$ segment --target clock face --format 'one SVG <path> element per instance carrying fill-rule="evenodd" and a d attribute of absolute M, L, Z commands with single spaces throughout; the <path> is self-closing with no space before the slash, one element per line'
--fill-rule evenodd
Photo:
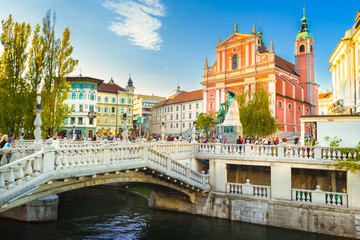
<path fill-rule="evenodd" d="M 261 61 L 264 62 L 268 61 L 269 58 L 267 54 L 261 56 Z"/>

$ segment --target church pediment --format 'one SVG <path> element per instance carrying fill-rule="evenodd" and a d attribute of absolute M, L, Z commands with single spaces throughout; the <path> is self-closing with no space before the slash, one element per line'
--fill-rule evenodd
<path fill-rule="evenodd" d="M 249 34 L 237 33 L 235 32 L 232 34 L 217 46 L 218 47 L 230 44 L 233 42 L 236 42 L 242 39 L 248 38 L 253 36 L 255 35 Z"/>

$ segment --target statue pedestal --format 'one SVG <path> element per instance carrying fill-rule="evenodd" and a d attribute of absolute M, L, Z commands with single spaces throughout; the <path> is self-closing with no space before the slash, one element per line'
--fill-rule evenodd
<path fill-rule="evenodd" d="M 243 132 L 242 124 L 241 124 L 240 120 L 238 102 L 234 99 L 233 98 L 230 102 L 230 106 L 227 113 L 226 113 L 224 122 L 223 123 L 216 126 L 216 134 L 222 136 L 222 140 L 227 139 L 227 143 L 236 144 L 236 143 L 238 136 L 242 136 Z"/>

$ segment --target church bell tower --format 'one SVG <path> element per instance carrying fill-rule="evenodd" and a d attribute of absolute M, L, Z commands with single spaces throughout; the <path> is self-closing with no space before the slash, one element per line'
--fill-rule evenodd
<path fill-rule="evenodd" d="M 305 16 L 305 7 L 303 10 L 303 17 L 301 20 L 302 24 L 296 38 L 295 45 L 295 61 L 296 71 L 300 76 L 300 83 L 304 88 L 304 100 L 312 105 L 311 110 L 311 115 L 316 115 L 316 110 L 317 100 L 316 85 L 314 79 L 314 39 L 311 34 L 308 28 L 307 19 Z"/>

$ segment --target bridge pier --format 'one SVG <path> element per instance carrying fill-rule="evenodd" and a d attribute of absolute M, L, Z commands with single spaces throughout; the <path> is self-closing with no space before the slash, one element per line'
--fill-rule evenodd
<path fill-rule="evenodd" d="M 0 218 L 6 218 L 20 221 L 29 222 L 41 222 L 56 221 L 57 219 L 58 205 L 59 199 L 58 195 L 52 195 L 40 199 L 34 200 L 30 202 L 25 204 L 8 210 L 0 214 Z"/>

